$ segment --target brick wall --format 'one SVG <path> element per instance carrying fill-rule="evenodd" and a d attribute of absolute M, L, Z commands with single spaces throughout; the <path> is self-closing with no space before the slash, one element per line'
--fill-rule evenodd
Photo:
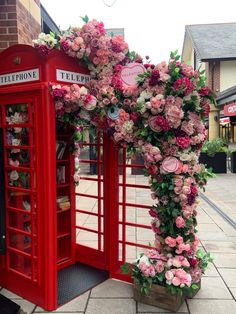
<path fill-rule="evenodd" d="M 17 23 L 16 12 L 16 0 L 0 0 L 0 51 L 14 44 L 18 43 Z"/>
<path fill-rule="evenodd" d="M 40 25 L 34 18 L 30 13 L 21 3 L 22 2 L 17 1 L 17 12 L 18 32 L 18 43 L 25 44 L 32 44 L 32 40 L 38 37 L 39 32 L 40 34 L 41 27 Z"/>
<path fill-rule="evenodd" d="M 22 3 L 20 0 L 0 0 L 0 52 L 6 48 L 10 46 L 19 43 L 32 45 L 32 39 L 37 38 L 38 34 L 40 33 L 41 27 L 39 23 L 32 15 Z M 36 3 L 39 11 L 40 0 L 30 0 Z"/>
<path fill-rule="evenodd" d="M 206 72 L 208 79 L 208 85 L 215 93 L 218 96 L 220 92 L 220 62 L 218 61 L 212 61 L 208 63 L 208 68 L 207 66 Z"/>

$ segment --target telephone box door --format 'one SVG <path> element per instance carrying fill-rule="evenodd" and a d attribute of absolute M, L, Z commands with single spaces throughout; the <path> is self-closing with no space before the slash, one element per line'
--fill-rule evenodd
<path fill-rule="evenodd" d="M 46 282 L 45 253 L 43 245 L 45 238 L 42 222 L 44 218 L 43 203 L 42 179 L 42 170 L 39 165 L 43 152 L 42 141 L 39 133 L 41 128 L 40 123 L 42 111 L 40 107 L 42 100 L 42 93 L 40 89 L 37 91 L 19 92 L 14 94 L 14 92 L 0 93 L 0 111 L 1 121 L 2 141 L 4 156 L 3 172 L 5 181 L 4 186 L 6 233 L 6 250 L 5 255 L 1 257 L 0 270 L 1 285 L 35 303 L 48 308 L 55 308 L 55 300 L 56 280 L 52 284 L 52 288 L 49 292 L 48 285 Z"/>

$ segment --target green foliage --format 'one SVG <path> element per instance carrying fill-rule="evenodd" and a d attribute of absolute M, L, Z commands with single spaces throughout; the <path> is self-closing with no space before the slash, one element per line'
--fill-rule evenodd
<path fill-rule="evenodd" d="M 202 152 L 207 153 L 208 156 L 210 157 L 214 157 L 217 152 L 223 152 L 227 153 L 228 149 L 228 145 L 227 145 L 226 141 L 220 138 L 217 138 L 210 141 L 206 141 L 203 146 L 202 148 Z"/>
<path fill-rule="evenodd" d="M 82 16 L 80 17 L 85 24 L 88 23 L 89 19 L 87 15 L 86 14 L 83 18 Z"/>
<path fill-rule="evenodd" d="M 213 262 L 213 258 L 208 251 L 206 254 L 206 252 L 200 249 L 196 251 L 196 257 L 198 258 L 200 265 L 203 269 L 207 269 L 208 265 Z"/>
<path fill-rule="evenodd" d="M 132 268 L 130 264 L 126 262 L 122 265 L 121 264 L 122 273 L 125 274 L 130 274 L 132 270 Z"/>
<path fill-rule="evenodd" d="M 206 168 L 205 165 L 201 164 L 201 170 L 200 172 L 195 174 L 195 178 L 197 183 L 198 183 L 199 187 L 203 189 L 204 192 L 205 190 L 205 185 L 206 185 L 209 178 L 214 178 L 215 176 L 216 175 L 212 172 L 212 168 Z"/>

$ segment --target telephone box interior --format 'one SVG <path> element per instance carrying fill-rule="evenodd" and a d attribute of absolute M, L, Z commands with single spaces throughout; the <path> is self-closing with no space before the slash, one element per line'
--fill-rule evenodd
<path fill-rule="evenodd" d="M 144 166 L 127 163 L 125 149 L 116 149 L 111 139 L 100 131 L 95 129 L 89 134 L 81 147 L 80 163 L 82 184 L 76 188 L 73 181 L 74 167 L 74 157 L 70 152 L 71 137 L 73 130 L 70 126 L 56 119 L 54 102 L 49 92 L 49 82 L 56 84 L 77 84 L 82 85 L 89 80 L 89 71 L 75 60 L 56 50 L 51 52 L 46 56 L 40 56 L 34 48 L 24 45 L 16 45 L 5 50 L 0 56 L 0 176 L 1 181 L 0 194 L 1 233 L 0 244 L 0 285 L 42 307 L 47 310 L 52 310 L 83 292 L 83 286 L 90 288 L 110 277 L 130 281 L 130 277 L 122 274 L 120 267 L 123 262 L 134 260 L 136 256 L 132 256 L 147 246 L 148 241 L 136 241 L 130 231 L 139 228 L 150 233 L 150 239 L 153 238 L 149 223 L 129 220 L 128 208 L 130 212 L 134 209 L 147 212 L 151 204 L 141 204 L 128 197 L 127 189 L 149 192 L 148 184 L 138 184 L 127 179 L 127 173 L 132 169 L 131 174 L 136 175 Z"/>

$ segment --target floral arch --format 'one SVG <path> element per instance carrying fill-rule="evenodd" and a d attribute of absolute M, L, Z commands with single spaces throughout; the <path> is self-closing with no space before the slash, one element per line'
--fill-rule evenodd
<path fill-rule="evenodd" d="M 86 17 L 83 28 L 72 28 L 60 35 L 52 34 L 40 34 L 34 44 L 41 54 L 47 54 L 52 49 L 59 49 L 70 57 L 76 58 L 81 62 L 87 65 L 92 79 L 83 88 L 76 85 L 50 85 L 50 91 L 55 101 L 56 114 L 58 118 L 75 126 L 77 131 L 74 135 L 74 155 L 79 156 L 79 144 L 82 138 L 82 129 L 88 125 L 98 127 L 108 133 L 118 145 L 125 147 L 131 152 L 139 150 L 143 156 L 151 190 L 151 196 L 155 201 L 155 205 L 150 209 L 149 213 L 152 218 L 151 226 L 154 232 L 156 249 L 149 250 L 136 261 L 132 274 L 145 291 L 153 283 L 159 283 L 168 287 L 174 292 L 186 289 L 192 289 L 199 280 L 210 258 L 197 250 L 199 240 L 196 234 L 197 198 L 199 194 L 199 188 L 205 187 L 208 171 L 198 163 L 199 154 L 206 137 L 206 131 L 204 125 L 204 116 L 208 115 L 210 103 L 215 100 L 205 84 L 204 74 L 194 70 L 191 66 L 181 63 L 177 52 L 171 53 L 169 63 L 164 62 L 154 65 L 149 63 L 143 64 L 142 58 L 138 54 L 129 51 L 128 45 L 121 36 L 112 37 L 107 35 L 103 24 L 95 20 L 89 21 Z M 122 81 L 122 72 L 125 67 L 134 65 L 140 64 L 143 69 L 136 79 L 136 83 L 132 84 Z M 73 178 L 78 183 L 79 177 L 77 172 Z"/>

